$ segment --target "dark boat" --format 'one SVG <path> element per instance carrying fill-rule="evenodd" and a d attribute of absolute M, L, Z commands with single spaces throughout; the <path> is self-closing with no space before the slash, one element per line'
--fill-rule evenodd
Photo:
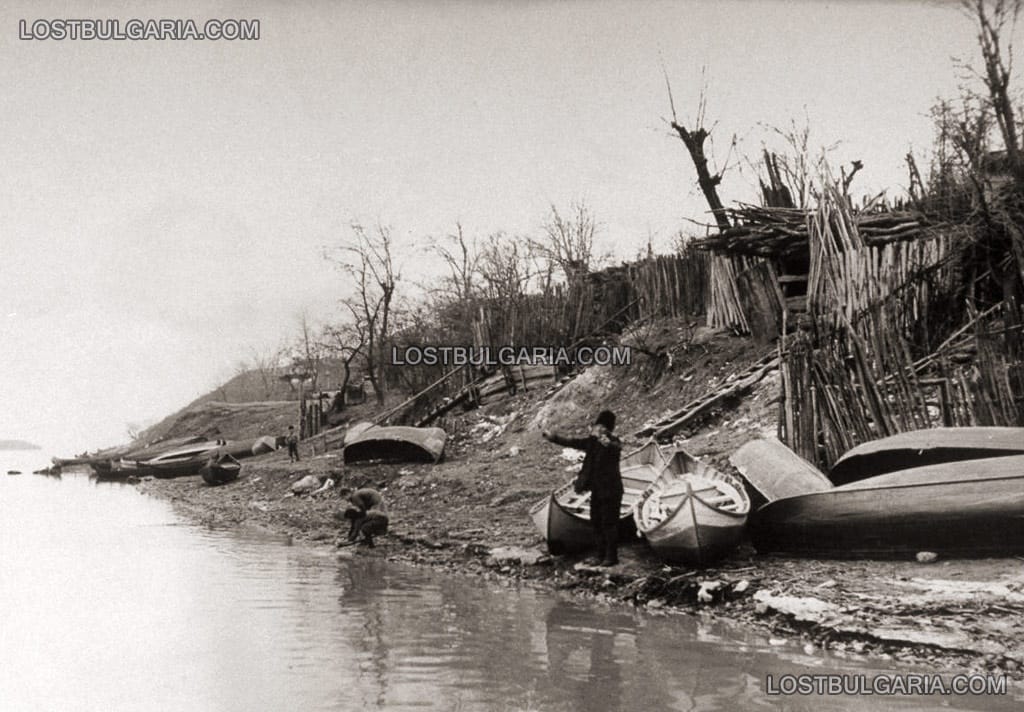
<path fill-rule="evenodd" d="M 342 458 L 346 464 L 369 461 L 394 462 L 439 462 L 443 456 L 447 438 L 447 434 L 443 429 L 434 427 L 386 426 L 378 426 L 367 423 L 361 423 L 354 426 L 346 433 Z"/>
<path fill-rule="evenodd" d="M 911 431 L 864 443 L 850 450 L 837 460 L 829 472 L 829 479 L 838 486 L 878 475 L 928 465 L 1020 454 L 1024 454 L 1024 428 L 1012 427 L 942 427 L 938 428 Z"/>
<path fill-rule="evenodd" d="M 175 449 L 146 460 L 132 460 L 124 459 L 113 462 L 112 469 L 112 477 L 147 476 L 162 478 L 197 475 L 212 455 L 223 447 L 223 442 L 206 441 Z"/>
<path fill-rule="evenodd" d="M 590 518 L 590 492 L 576 494 L 571 480 L 533 505 L 529 513 L 537 529 L 545 538 L 549 552 L 556 555 L 581 551 L 592 546 L 594 539 Z M 621 458 L 620 469 L 624 490 L 620 514 L 620 537 L 635 538 L 637 533 L 632 514 L 634 506 L 647 487 L 652 483 L 669 461 L 655 441 L 651 440 L 645 445 Z"/>
<path fill-rule="evenodd" d="M 750 532 L 757 550 L 827 558 L 886 558 L 930 551 L 954 557 L 1024 553 L 1024 454 L 926 466 L 882 475 L 829 490 L 780 499 L 762 506 L 752 518 Z"/>
<path fill-rule="evenodd" d="M 114 467 L 114 461 L 107 459 L 109 460 L 95 460 L 89 463 L 89 466 L 97 477 L 106 479 L 107 478 L 113 478 L 115 475 L 113 467 Z"/>
<path fill-rule="evenodd" d="M 769 502 L 779 499 L 815 492 L 831 490 L 833 486 L 829 479 L 810 463 L 802 458 L 776 438 L 750 440 L 729 457 L 730 461 L 760 497 Z"/>
<path fill-rule="evenodd" d="M 241 465 L 236 458 L 226 453 L 222 453 L 214 457 L 209 458 L 200 471 L 201 478 L 209 485 L 221 485 L 236 480 L 240 475 Z"/>

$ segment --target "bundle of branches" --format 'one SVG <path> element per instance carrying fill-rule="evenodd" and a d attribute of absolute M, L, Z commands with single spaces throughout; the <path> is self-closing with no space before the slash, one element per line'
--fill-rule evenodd
<path fill-rule="evenodd" d="M 730 254 L 779 258 L 806 253 L 808 248 L 808 233 L 813 211 L 794 208 L 756 206 L 741 204 L 728 210 L 734 226 L 730 228 L 696 241 L 698 248 Z M 878 246 L 894 242 L 920 239 L 934 235 L 941 231 L 944 225 L 932 222 L 919 212 L 909 211 L 878 210 L 876 203 L 869 203 L 866 207 L 852 212 L 853 220 L 864 243 L 870 246 Z"/>

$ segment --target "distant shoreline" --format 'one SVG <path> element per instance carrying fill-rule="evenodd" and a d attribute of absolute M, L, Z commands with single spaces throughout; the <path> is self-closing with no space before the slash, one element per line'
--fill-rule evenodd
<path fill-rule="evenodd" d="M 0 451 L 37 451 L 42 449 L 41 446 L 23 440 L 11 439 L 0 440 Z"/>

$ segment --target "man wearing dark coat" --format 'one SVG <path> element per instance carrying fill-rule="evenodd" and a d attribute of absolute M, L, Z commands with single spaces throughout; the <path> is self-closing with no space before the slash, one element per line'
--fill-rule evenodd
<path fill-rule="evenodd" d="M 615 566 L 618 562 L 617 550 L 620 513 L 623 494 L 623 487 L 620 470 L 621 442 L 613 433 L 616 421 L 615 413 L 604 409 L 598 416 L 588 436 L 583 438 L 568 438 L 544 430 L 543 437 L 553 443 L 585 452 L 581 469 L 574 483 L 574 489 L 579 493 L 591 491 L 590 516 L 594 534 L 597 556 L 593 563 L 603 566 Z"/>

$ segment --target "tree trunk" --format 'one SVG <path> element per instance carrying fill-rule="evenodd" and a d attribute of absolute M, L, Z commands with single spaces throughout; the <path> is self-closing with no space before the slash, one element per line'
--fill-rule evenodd
<path fill-rule="evenodd" d="M 707 201 L 720 231 L 728 230 L 731 226 L 724 207 L 717 193 L 717 187 L 721 180 L 721 174 L 711 175 L 709 170 L 707 158 L 704 152 L 703 145 L 709 134 L 704 128 L 698 128 L 691 132 L 674 121 L 670 124 L 679 135 L 689 153 L 698 175 L 698 183 Z"/>

